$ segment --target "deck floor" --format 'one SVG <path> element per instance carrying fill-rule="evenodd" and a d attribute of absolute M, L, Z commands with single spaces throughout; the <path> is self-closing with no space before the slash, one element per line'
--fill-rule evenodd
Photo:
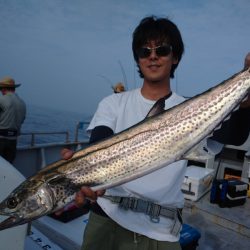
<path fill-rule="evenodd" d="M 183 212 L 183 216 L 184 222 L 194 227 L 200 231 L 201 236 L 197 250 L 233 250 L 237 249 L 244 250 L 250 249 L 250 199 L 248 198 L 245 204 L 241 206 L 230 208 L 220 208 L 218 205 L 209 203 L 209 192 L 208 194 L 196 202 L 186 200 L 185 208 Z"/>

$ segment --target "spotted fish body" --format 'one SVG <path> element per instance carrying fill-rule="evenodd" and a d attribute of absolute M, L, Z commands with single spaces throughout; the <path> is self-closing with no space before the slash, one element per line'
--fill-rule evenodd
<path fill-rule="evenodd" d="M 150 117 L 126 130 L 109 138 L 88 147 L 75 153 L 73 157 L 67 161 L 62 160 L 54 163 L 46 167 L 33 176 L 29 178 L 13 191 L 0 205 L 0 214 L 7 215 L 11 217 L 0 224 L 0 230 L 17 225 L 25 223 L 61 208 L 66 204 L 73 200 L 75 193 L 79 190 L 81 186 L 89 186 L 94 190 L 106 189 L 135 179 L 181 159 L 187 158 L 190 153 L 198 144 L 212 133 L 233 110 L 237 108 L 244 98 L 248 95 L 250 87 L 250 70 L 249 69 L 235 75 L 213 88 L 200 95 L 190 99 L 168 110 L 154 116 Z"/>

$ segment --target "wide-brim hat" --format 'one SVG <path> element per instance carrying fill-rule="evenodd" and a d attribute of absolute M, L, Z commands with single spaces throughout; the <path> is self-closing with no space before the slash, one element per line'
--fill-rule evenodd
<path fill-rule="evenodd" d="M 16 88 L 20 86 L 22 84 L 15 84 L 15 80 L 13 78 L 9 77 L 4 77 L 4 78 L 0 80 L 0 88 Z"/>

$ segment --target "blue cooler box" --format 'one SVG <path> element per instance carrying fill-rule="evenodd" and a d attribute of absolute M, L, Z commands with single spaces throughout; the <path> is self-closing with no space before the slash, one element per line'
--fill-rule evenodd
<path fill-rule="evenodd" d="M 200 232 L 196 229 L 186 224 L 183 224 L 182 227 L 182 229 L 180 233 L 180 244 L 182 248 L 182 250 L 194 250 L 197 248 L 198 244 L 198 242 L 201 236 Z"/>

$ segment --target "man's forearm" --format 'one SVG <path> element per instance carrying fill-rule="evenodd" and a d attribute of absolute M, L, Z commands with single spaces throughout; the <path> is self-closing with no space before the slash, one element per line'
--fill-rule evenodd
<path fill-rule="evenodd" d="M 92 130 L 90 138 L 89 143 L 93 143 L 99 141 L 108 137 L 114 134 L 113 130 L 110 128 L 106 126 L 98 126 L 96 127 Z"/>

